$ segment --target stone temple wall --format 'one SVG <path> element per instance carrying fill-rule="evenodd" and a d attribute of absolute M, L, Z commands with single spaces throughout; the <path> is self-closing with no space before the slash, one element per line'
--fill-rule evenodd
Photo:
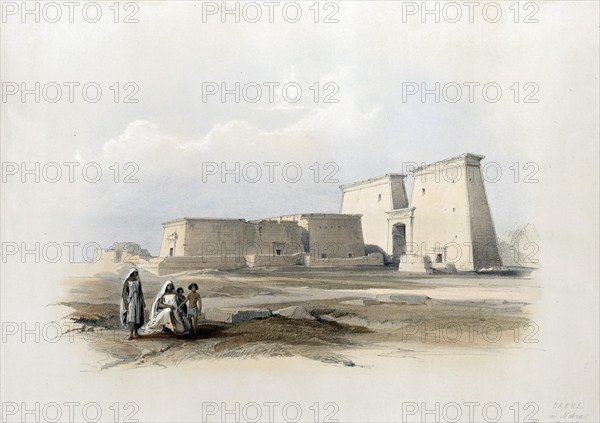
<path fill-rule="evenodd" d="M 365 254 L 360 215 L 322 214 L 306 214 L 280 217 L 249 222 L 241 219 L 195 218 L 184 218 L 163 223 L 163 242 L 159 266 L 159 273 L 164 274 L 187 270 L 212 268 L 223 269 L 233 269 L 245 267 L 253 267 L 315 265 L 321 260 L 329 260 L 330 265 L 335 260 L 338 265 L 377 265 L 380 258 L 372 256 L 367 259 Z"/>

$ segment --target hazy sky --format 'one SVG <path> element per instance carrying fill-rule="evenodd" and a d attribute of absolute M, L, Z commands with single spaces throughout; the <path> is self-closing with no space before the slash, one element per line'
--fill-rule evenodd
<path fill-rule="evenodd" d="M 554 188 L 549 179 L 568 174 L 568 158 L 584 153 L 577 144 L 598 129 L 594 113 L 583 115 L 573 105 L 597 101 L 597 90 L 587 85 L 590 69 L 597 69 L 597 39 L 582 43 L 577 29 L 594 31 L 595 20 L 584 18 L 594 7 L 563 8 L 560 3 L 542 3 L 535 16 L 539 23 L 521 23 L 529 11 L 522 10 L 517 24 L 507 2 L 497 23 L 487 22 L 478 8 L 471 24 L 466 15 L 457 23 L 404 15 L 401 2 L 338 2 L 339 11 L 322 4 L 317 24 L 309 3 L 301 3 L 302 17 L 297 23 L 287 22 L 278 8 L 271 24 L 265 15 L 257 24 L 244 21 L 255 14 L 248 8 L 238 24 L 229 15 L 223 24 L 219 14 L 202 17 L 202 2 L 137 2 L 138 10 L 121 10 L 116 24 L 108 3 L 102 4 L 102 18 L 96 23 L 86 22 L 78 9 L 71 24 L 65 15 L 58 23 L 21 21 L 21 15 L 3 15 L 2 34 L 2 161 L 44 166 L 48 163 L 79 162 L 70 184 L 66 165 L 57 183 L 29 179 L 24 183 L 7 168 L 3 169 L 3 240 L 97 242 L 105 246 L 117 241 L 137 241 L 157 254 L 164 221 L 185 216 L 213 216 L 255 218 L 291 213 L 339 211 L 341 195 L 338 185 L 402 170 L 403 164 L 435 161 L 468 152 L 486 155 L 485 163 L 497 163 L 488 175 L 495 179 L 495 168 L 503 170 L 499 181 L 486 187 L 498 234 L 537 220 L 539 198 Z M 441 94 L 454 99 L 456 86 L 462 87 L 462 98 L 454 103 L 428 95 L 424 104 L 418 94 L 403 99 L 403 84 L 408 81 L 432 89 L 439 81 Z M 208 85 L 232 89 L 240 82 L 240 103 L 230 94 L 223 103 L 217 94 L 202 100 Z M 83 180 L 81 166 L 92 161 L 102 169 L 102 179 L 95 184 Z M 30 90 L 39 81 L 41 99 L 6 94 L 24 81 Z M 103 96 L 95 104 L 84 99 L 80 89 L 88 82 L 101 87 Z M 502 97 L 495 103 L 486 101 L 480 88 L 492 82 L 488 98 L 495 97 L 494 86 L 502 88 Z M 223 161 L 230 170 L 239 163 L 240 183 L 231 174 L 221 183 Z M 281 92 L 284 84 L 302 88 L 301 99 L 293 104 L 294 90 Z M 202 176 L 207 163 L 218 163 L 217 175 Z M 55 98 L 55 85 L 62 86 L 62 98 L 54 103 L 46 100 Z M 255 103 L 243 99 L 256 97 L 256 86 L 262 87 L 262 98 Z M 68 82 L 75 82 L 73 103 L 68 100 Z M 271 184 L 265 162 L 276 163 Z M 123 103 L 137 86 L 136 103 Z M 134 170 L 137 183 L 124 183 L 124 178 Z M 130 12 L 139 23 L 121 23 Z M 274 101 L 269 101 L 268 83 L 274 83 Z M 298 165 L 302 172 L 299 182 L 291 183 Z M 468 82 L 475 84 L 472 104 L 469 100 Z M 260 178 L 249 163 L 258 163 L 263 173 Z M 524 183 L 533 171 L 539 183 Z M 321 22 L 332 12 L 337 23 Z M 51 166 L 45 166 L 50 178 L 56 175 Z M 538 102 L 525 104 L 527 94 Z M 313 101 L 318 82 L 320 99 Z M 337 103 L 325 103 L 328 93 Z M 286 162 L 288 173 L 286 182 L 282 170 Z M 119 102 L 113 101 L 118 82 Z M 333 171 L 332 182 L 323 181 Z M 88 166 L 88 178 L 96 172 Z"/>

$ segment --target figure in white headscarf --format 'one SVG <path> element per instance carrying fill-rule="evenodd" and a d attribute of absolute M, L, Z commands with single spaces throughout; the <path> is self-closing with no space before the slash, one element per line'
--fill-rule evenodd
<path fill-rule="evenodd" d="M 189 332 L 191 327 L 190 323 L 178 312 L 177 308 L 179 304 L 179 300 L 172 281 L 168 280 L 163 285 L 156 297 L 154 301 L 151 309 L 148 323 L 142 329 L 145 334 L 150 334 L 163 332 L 166 329 L 175 334 L 185 334 Z"/>
<path fill-rule="evenodd" d="M 129 340 L 139 336 L 138 330 L 144 323 L 144 298 L 141 280 L 137 267 L 132 267 L 125 278 L 122 285 L 122 293 L 120 305 L 120 319 L 122 325 L 129 328 L 130 332 Z"/>

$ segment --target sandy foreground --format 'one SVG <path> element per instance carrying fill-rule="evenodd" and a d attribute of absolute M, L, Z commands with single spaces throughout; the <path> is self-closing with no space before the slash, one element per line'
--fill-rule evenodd
<path fill-rule="evenodd" d="M 70 324 L 70 330 L 63 335 L 87 343 L 97 354 L 95 363 L 86 363 L 90 370 L 117 367 L 170 366 L 196 360 L 238 358 L 300 357 L 330 365 L 345 366 L 377 366 L 378 357 L 397 357 L 416 358 L 439 354 L 495 354 L 504 350 L 536 347 L 535 303 L 541 298 L 541 290 L 534 279 L 467 275 L 405 275 L 392 268 L 322 269 L 299 267 L 268 269 L 246 269 L 235 271 L 204 270 L 159 277 L 152 268 L 138 263 L 145 293 L 147 311 L 161 284 L 169 278 L 186 290 L 190 282 L 198 282 L 203 300 L 203 313 L 213 309 L 267 308 L 273 311 L 295 305 L 307 312 L 304 317 L 292 318 L 278 316 L 235 323 L 202 320 L 198 334 L 175 336 L 168 333 L 144 336 L 131 342 L 126 340 L 128 334 L 119 324 L 118 307 L 122 276 L 131 265 L 122 263 L 73 266 L 63 282 L 64 292 L 60 301 L 54 305 L 56 317 Z M 417 305 L 402 300 L 403 295 L 417 299 Z"/>

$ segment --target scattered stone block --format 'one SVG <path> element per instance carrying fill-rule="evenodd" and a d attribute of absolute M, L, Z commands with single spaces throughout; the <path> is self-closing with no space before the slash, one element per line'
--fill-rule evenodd
<path fill-rule="evenodd" d="M 432 269 L 433 269 L 433 273 L 448 274 L 456 274 L 457 270 L 454 264 L 452 263 L 431 263 Z"/>
<path fill-rule="evenodd" d="M 422 305 L 426 304 L 427 300 L 430 300 L 431 298 L 425 295 L 403 294 L 392 294 L 390 295 L 378 295 L 377 298 L 383 301 L 391 302 L 410 305 Z"/>
<path fill-rule="evenodd" d="M 255 319 L 260 319 L 267 318 L 272 316 L 272 311 L 269 309 L 249 308 L 239 309 L 227 309 L 224 308 L 220 309 L 211 309 L 206 311 L 205 316 L 206 320 L 229 323 L 239 323 Z"/>
<path fill-rule="evenodd" d="M 381 304 L 381 301 L 377 300 L 378 299 L 364 298 L 360 298 L 362 299 L 347 300 L 342 302 L 342 304 L 352 305 L 365 306 L 376 305 Z"/>
<path fill-rule="evenodd" d="M 290 306 L 273 312 L 274 315 L 279 315 L 291 319 L 298 319 L 313 320 L 317 319 L 301 307 L 297 306 Z"/>

